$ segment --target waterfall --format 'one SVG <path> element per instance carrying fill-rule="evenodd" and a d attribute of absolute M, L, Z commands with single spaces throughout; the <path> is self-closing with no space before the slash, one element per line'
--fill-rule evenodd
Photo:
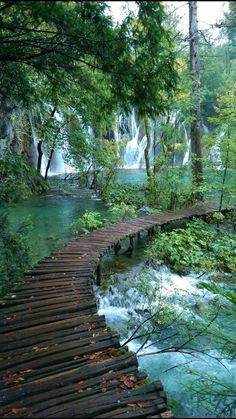
<path fill-rule="evenodd" d="M 32 136 L 32 141 L 30 147 L 30 158 L 32 163 L 34 167 L 37 167 L 37 160 L 38 156 L 37 145 L 38 143 L 36 137 L 34 119 L 33 114 L 31 110 L 29 110 L 29 119 Z"/>
<path fill-rule="evenodd" d="M 115 139 L 118 141 L 127 136 L 128 140 L 125 149 L 123 158 L 125 163 L 124 168 L 132 169 L 145 168 L 144 152 L 146 145 L 146 136 L 143 131 L 142 124 L 137 122 L 134 108 L 129 115 L 120 115 L 118 119 L 118 126 L 115 132 Z M 174 129 L 173 136 L 174 149 L 172 161 L 173 167 L 180 167 L 189 163 L 190 159 L 190 148 L 191 140 L 188 134 L 185 124 L 181 119 L 179 111 L 173 111 L 172 116 L 171 114 L 169 125 Z M 150 121 L 151 139 L 150 160 L 152 165 L 154 161 L 154 125 L 153 121 Z M 157 121 L 159 141 L 164 128 L 167 124 L 166 117 L 160 116 Z M 157 144 L 157 153 L 159 156 L 162 152 L 160 144 Z"/>
<path fill-rule="evenodd" d="M 127 143 L 125 151 L 124 159 L 125 163 L 125 167 L 130 168 L 137 168 L 139 157 L 140 159 L 139 148 L 138 140 L 139 132 L 139 128 L 138 126 L 135 134 L 133 138 Z"/>
<path fill-rule="evenodd" d="M 216 169 L 223 170 L 224 168 L 223 164 L 222 166 L 221 153 L 221 142 L 225 135 L 226 134 L 224 130 L 223 132 L 221 132 L 217 139 L 217 141 L 211 148 L 209 152 L 208 159 L 208 160 L 212 162 Z"/>
<path fill-rule="evenodd" d="M 75 168 L 72 166 L 65 163 L 63 156 L 63 150 L 59 148 L 54 151 L 49 169 L 48 176 L 57 175 L 75 172 Z M 30 153 L 32 162 L 35 168 L 37 167 L 38 155 L 38 139 L 36 134 L 34 118 L 32 111 L 30 109 L 29 114 L 29 119 L 31 130 L 32 136 L 32 140 Z M 41 166 L 41 176 L 45 176 L 46 169 L 48 161 L 48 155 L 46 148 L 43 143 L 44 147 Z M 60 123 L 63 119 L 62 116 L 57 112 L 55 112 L 55 117 Z M 42 120 L 42 115 L 41 118 Z"/>
<path fill-rule="evenodd" d="M 182 122 L 182 127 L 184 132 L 185 140 L 186 150 L 183 159 L 182 165 L 184 166 L 188 164 L 190 160 L 191 141 L 191 139 L 188 135 L 185 124 L 183 123 Z"/>
<path fill-rule="evenodd" d="M 143 162 L 144 155 L 144 151 L 146 146 L 146 136 L 139 135 L 141 134 L 140 124 L 137 123 L 136 118 L 135 111 L 133 108 L 130 115 L 126 116 L 121 114 L 119 117 L 119 121 L 118 128 L 115 132 L 115 138 L 117 142 L 125 136 L 129 138 L 129 139 L 126 145 L 124 154 L 123 158 L 125 163 L 124 168 L 133 169 L 144 167 Z"/>

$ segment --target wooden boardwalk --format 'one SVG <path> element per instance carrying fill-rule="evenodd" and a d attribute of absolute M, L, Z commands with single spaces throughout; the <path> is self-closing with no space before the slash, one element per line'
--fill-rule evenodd
<path fill-rule="evenodd" d="M 0 417 L 66 418 L 70 417 L 83 418 L 155 418 L 174 417 L 167 411 L 166 396 L 160 381 L 148 383 L 145 374 L 139 371 L 136 356 L 125 348 L 121 348 L 118 335 L 107 328 L 104 316 L 98 316 L 93 286 L 95 273 L 101 256 L 110 248 L 126 237 L 132 237 L 139 232 L 151 229 L 155 226 L 161 226 L 173 220 L 202 216 L 215 212 L 214 208 L 207 207 L 203 208 L 198 208 L 167 212 L 157 215 L 138 218 L 97 230 L 87 236 L 83 236 L 69 242 L 34 268 L 19 282 L 12 292 L 16 298 L 6 297 L 1 307 L 0 358 L 1 379 L 0 384 Z"/>

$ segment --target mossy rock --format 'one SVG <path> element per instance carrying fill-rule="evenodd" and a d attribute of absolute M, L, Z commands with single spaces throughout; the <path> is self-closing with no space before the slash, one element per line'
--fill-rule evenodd
<path fill-rule="evenodd" d="M 0 195 L 0 202 L 17 202 L 21 200 L 25 199 L 33 195 L 45 193 L 48 189 L 48 185 L 42 177 L 35 168 L 27 163 L 24 158 L 16 154 L 11 154 L 9 153 L 0 158 L 0 180 L 1 184 Z"/>

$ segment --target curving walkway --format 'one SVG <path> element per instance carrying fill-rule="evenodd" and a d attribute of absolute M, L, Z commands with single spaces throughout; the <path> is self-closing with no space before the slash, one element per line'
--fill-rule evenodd
<path fill-rule="evenodd" d="M 159 380 L 149 384 L 145 373 L 139 372 L 137 357 L 126 348 L 121 348 L 118 335 L 106 327 L 105 317 L 98 315 L 93 288 L 94 275 L 97 269 L 98 282 L 100 278 L 99 259 L 109 248 L 116 246 L 120 240 L 134 235 L 144 230 L 151 232 L 152 227 L 165 225 L 170 221 L 198 216 L 205 216 L 218 210 L 212 207 L 198 207 L 196 208 L 165 212 L 158 215 L 141 217 L 97 230 L 86 236 L 79 237 L 69 242 L 26 274 L 13 290 L 16 298 L 6 297 L 0 309 L 1 318 L 0 323 L 1 327 L 0 366 L 1 375 L 0 388 L 0 417 L 66 418 L 70 417 L 83 418 L 170 418 L 174 416 L 167 410 L 166 395 Z"/>

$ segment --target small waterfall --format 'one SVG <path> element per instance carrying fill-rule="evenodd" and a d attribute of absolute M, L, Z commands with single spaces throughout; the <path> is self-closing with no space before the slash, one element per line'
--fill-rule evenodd
<path fill-rule="evenodd" d="M 30 158 L 32 163 L 34 167 L 37 167 L 37 158 L 38 154 L 37 147 L 37 143 L 38 143 L 36 138 L 35 129 L 34 118 L 31 110 L 29 110 L 29 119 L 32 136 L 32 141 L 30 145 Z"/>
<path fill-rule="evenodd" d="M 116 142 L 125 136 L 131 139 L 127 142 L 123 158 L 125 163 L 124 167 L 130 169 L 135 169 L 144 167 L 143 161 L 144 159 L 144 152 L 146 145 L 146 135 L 143 136 L 142 137 L 140 123 L 139 126 L 136 120 L 135 110 L 133 108 L 130 116 L 120 115 L 119 118 L 119 124 L 118 129 L 115 133 Z"/>
<path fill-rule="evenodd" d="M 139 128 L 138 126 L 135 134 L 133 138 L 127 143 L 124 156 L 125 166 L 127 168 L 137 168 L 138 166 L 138 162 L 140 158 L 139 146 L 138 141 L 139 132 Z"/>
<path fill-rule="evenodd" d="M 58 150 L 56 150 L 53 155 L 52 160 L 50 166 L 49 175 L 53 175 L 62 174 L 66 173 L 67 169 L 66 165 L 63 158 L 62 153 Z"/>
<path fill-rule="evenodd" d="M 208 159 L 208 160 L 212 162 L 215 168 L 220 170 L 224 169 L 224 167 L 222 163 L 221 154 L 221 142 L 225 135 L 225 131 L 221 132 L 217 139 L 217 141 L 211 148 L 209 152 Z"/>
<path fill-rule="evenodd" d="M 188 135 L 185 124 L 183 123 L 181 124 L 184 132 L 185 141 L 186 149 L 183 159 L 182 165 L 184 166 L 188 164 L 190 160 L 191 141 L 191 139 Z"/>
<path fill-rule="evenodd" d="M 75 168 L 72 166 L 65 163 L 63 156 L 63 149 L 56 149 L 53 154 L 48 174 L 48 176 L 57 175 L 75 172 Z M 38 145 L 38 141 L 35 129 L 35 125 L 34 118 L 32 111 L 30 109 L 29 114 L 29 119 L 32 135 L 32 141 L 30 153 L 32 162 L 35 168 L 37 167 L 38 155 L 38 151 L 37 149 Z M 41 176 L 45 176 L 46 169 L 48 161 L 47 151 L 45 146 L 43 143 L 43 149 L 44 147 L 41 166 Z M 59 112 L 55 112 L 55 117 L 60 123 L 63 119 Z M 41 118 L 42 120 L 42 115 Z"/>

